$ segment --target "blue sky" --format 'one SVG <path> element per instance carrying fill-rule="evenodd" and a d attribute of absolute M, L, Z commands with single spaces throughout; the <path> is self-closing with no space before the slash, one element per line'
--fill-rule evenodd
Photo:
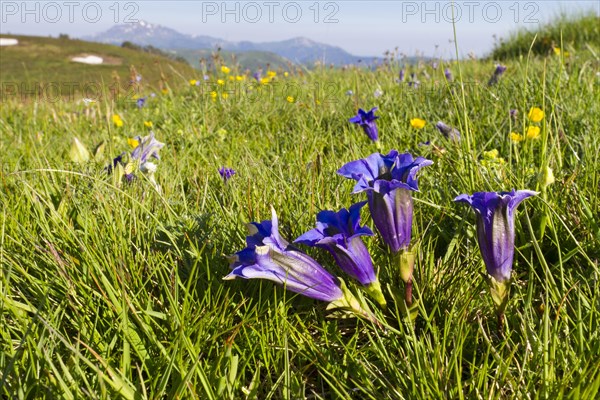
<path fill-rule="evenodd" d="M 471 52 L 479 56 L 486 54 L 492 47 L 495 35 L 501 38 L 518 27 L 533 28 L 562 12 L 571 13 L 592 10 L 600 15 L 600 2 L 588 0 L 578 1 L 489 1 L 485 0 L 447 1 L 289 1 L 285 0 L 229 1 L 14 1 L 0 0 L 0 32 L 52 36 L 64 33 L 77 37 L 104 31 L 116 23 L 126 23 L 136 20 L 143 20 L 172 28 L 183 33 L 218 37 L 228 40 L 272 41 L 301 36 L 325 43 L 339 46 L 356 55 L 375 56 L 398 47 L 401 52 L 410 55 L 419 53 L 429 56 L 452 57 L 454 53 L 452 14 L 454 4 L 455 25 L 460 56 L 465 56 Z"/>

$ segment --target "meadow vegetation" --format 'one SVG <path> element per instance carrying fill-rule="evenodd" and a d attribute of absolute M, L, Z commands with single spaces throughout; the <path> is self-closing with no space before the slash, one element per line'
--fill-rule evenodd
<path fill-rule="evenodd" d="M 203 74 L 183 71 L 172 75 L 162 87 L 144 79 L 116 96 L 108 91 L 93 101 L 62 99 L 52 102 L 3 98 L 0 116 L 0 396 L 19 399 L 52 398 L 346 399 L 519 398 L 597 398 L 600 387 L 600 108 L 599 41 L 591 41 L 560 51 L 529 53 L 532 43 L 514 39 L 523 57 L 502 59 L 507 69 L 495 85 L 487 84 L 498 60 L 470 60 L 403 66 L 400 60 L 372 71 L 362 68 L 275 71 L 263 84 L 233 66 L 207 71 L 208 81 L 189 83 Z M 382 324 L 356 318 L 339 318 L 325 309 L 327 305 L 260 280 L 222 280 L 230 272 L 226 256 L 244 248 L 247 222 L 271 219 L 271 205 L 278 213 L 281 236 L 291 241 L 313 227 L 319 210 L 346 208 L 365 197 L 351 194 L 353 184 L 335 173 L 344 163 L 392 149 L 431 159 L 433 164 L 419 172 L 419 192 L 414 193 L 413 243 L 416 253 L 413 294 L 418 314 L 412 323 L 403 314 L 402 297 L 394 296 L 404 285 L 381 237 L 365 238 L 388 302 L 387 311 L 370 301 L 350 278 L 343 277 L 351 290 L 368 304 Z M 510 190 L 514 188 L 540 192 L 522 204 L 516 214 L 515 260 L 504 331 L 499 333 L 477 245 L 473 211 L 452 201 L 460 193 Z M 160 189 L 141 174 L 131 182 L 106 172 L 114 157 L 130 149 L 133 137 L 151 132 L 164 144 L 154 177 Z M 379 149 L 349 119 L 360 108 L 378 107 Z M 328 253 L 300 246 L 334 275 L 343 276 Z M 446 139 L 434 126 L 440 120 L 461 132 L 461 141 Z M 89 150 L 89 162 L 72 155 L 75 136 Z M 420 79 L 418 88 L 397 80 L 402 67 Z M 224 166 L 237 170 L 226 183 L 217 170 Z M 529 111 L 536 106 L 545 113 L 539 122 L 530 120 Z M 561 45 L 559 30 L 548 30 L 553 44 Z M 415 117 L 426 121 L 421 129 L 410 125 Z M 365 208 L 362 222 L 374 228 Z M 446 67 L 454 74 L 452 83 L 443 75 Z"/>

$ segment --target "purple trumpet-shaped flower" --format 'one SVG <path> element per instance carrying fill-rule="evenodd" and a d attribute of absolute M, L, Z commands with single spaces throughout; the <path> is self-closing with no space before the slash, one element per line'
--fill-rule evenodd
<path fill-rule="evenodd" d="M 377 111 L 377 107 L 370 109 L 370 111 L 366 113 L 363 109 L 359 109 L 357 115 L 349 119 L 349 122 L 354 123 L 360 125 L 363 129 L 366 135 L 375 143 L 378 139 L 378 129 L 375 121 L 379 118 L 379 116 L 375 116 L 373 112 Z"/>
<path fill-rule="evenodd" d="M 477 192 L 470 196 L 465 194 L 456 197 L 454 201 L 468 203 L 475 211 L 477 215 L 477 237 L 479 246 L 488 274 L 494 278 L 496 282 L 501 284 L 510 280 L 514 253 L 514 212 L 519 203 L 528 197 L 536 195 L 537 192 L 526 190 L 512 191 L 510 192 Z"/>
<path fill-rule="evenodd" d="M 336 172 L 347 178 L 355 179 L 357 181 L 352 193 L 366 192 L 370 211 L 373 220 L 383 239 L 393 252 L 408 248 L 411 238 L 412 228 L 413 206 L 412 191 L 418 191 L 418 183 L 416 175 L 420 168 L 433 164 L 433 162 L 422 157 L 414 158 L 410 153 L 398 154 L 397 150 L 392 150 L 387 156 L 376 152 L 364 159 L 349 162 Z"/>
<path fill-rule="evenodd" d="M 360 219 L 360 210 L 367 202 L 361 202 L 353 205 L 348 209 L 344 208 L 337 212 L 327 210 L 320 212 L 317 216 L 317 227 L 305 233 L 296 239 L 295 242 L 323 248 L 330 252 L 338 265 L 343 271 L 357 280 L 366 287 L 377 280 L 370 254 L 362 240 L 361 236 L 372 236 L 373 232 L 368 227 L 359 225 Z"/>
<path fill-rule="evenodd" d="M 233 169 L 225 167 L 223 167 L 219 169 L 219 173 L 226 183 L 235 173 L 236 175 L 236 171 Z"/>
<path fill-rule="evenodd" d="M 278 228 L 278 221 L 276 213 L 272 209 L 272 220 L 267 220 L 260 223 L 254 222 L 248 225 L 250 235 L 246 237 L 247 247 L 231 256 L 231 266 L 232 272 L 223 279 L 233 279 L 238 277 L 246 279 L 260 278 L 270 280 L 292 291 L 312 298 L 329 302 L 336 302 L 342 300 L 344 295 L 340 286 L 340 282 L 312 258 L 292 246 L 279 235 Z"/>
<path fill-rule="evenodd" d="M 452 71 L 448 68 L 447 67 L 444 71 L 444 73 L 445 77 L 448 82 L 452 82 L 453 80 L 453 76 Z"/>
<path fill-rule="evenodd" d="M 405 78 L 405 70 L 403 69 L 401 69 L 399 73 L 399 75 L 398 82 L 400 83 L 404 82 Z"/>
<path fill-rule="evenodd" d="M 140 165 L 146 163 L 150 157 L 161 159 L 158 153 L 161 148 L 164 147 L 164 143 L 162 143 L 155 139 L 153 131 L 149 133 L 151 134 L 143 137 L 136 135 L 135 140 L 139 143 L 131 153 L 131 159 L 139 161 Z"/>
<path fill-rule="evenodd" d="M 488 82 L 488 86 L 493 86 L 493 85 L 497 84 L 500 78 L 504 73 L 506 71 L 507 67 L 500 64 L 498 64 L 495 69 L 494 72 L 490 78 Z"/>
<path fill-rule="evenodd" d="M 156 171 L 157 165 L 150 161 L 150 157 L 160 159 L 158 152 L 165 144 L 158 141 L 154 138 L 154 133 L 150 132 L 146 137 L 137 136 L 133 139 L 137 144 L 133 151 L 129 154 L 124 152 L 112 160 L 112 164 L 104 168 L 109 174 L 113 173 L 120 165 L 121 174 L 130 182 L 134 179 L 136 170 L 138 170 L 144 174 L 155 184 L 153 175 Z"/>
<path fill-rule="evenodd" d="M 145 105 L 146 101 L 146 97 L 141 97 L 136 100 L 136 106 L 139 108 L 143 108 Z"/>
<path fill-rule="evenodd" d="M 438 121 L 436 125 L 436 128 L 448 139 L 456 141 L 460 141 L 460 132 L 456 129 L 447 125 L 443 122 L 442 121 Z"/>

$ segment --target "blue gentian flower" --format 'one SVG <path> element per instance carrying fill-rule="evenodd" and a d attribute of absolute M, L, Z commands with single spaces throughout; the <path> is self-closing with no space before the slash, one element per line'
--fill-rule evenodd
<path fill-rule="evenodd" d="M 272 209 L 272 219 L 258 223 L 254 222 L 248 225 L 249 234 L 246 238 L 247 247 L 240 251 L 230 258 L 232 272 L 223 279 L 233 279 L 237 277 L 247 279 L 257 278 L 270 280 L 292 291 L 314 299 L 330 302 L 340 301 L 344 296 L 339 281 L 312 258 L 292 246 L 280 236 L 278 229 L 278 221 L 276 213 Z"/>
<path fill-rule="evenodd" d="M 500 78 L 504 73 L 506 71 L 507 67 L 500 64 L 498 64 L 495 69 L 494 72 L 490 78 L 488 82 L 488 86 L 493 86 L 493 85 L 497 84 Z"/>
<path fill-rule="evenodd" d="M 235 173 L 236 175 L 236 171 L 230 168 L 223 167 L 219 169 L 219 173 L 226 183 Z"/>
<path fill-rule="evenodd" d="M 362 240 L 362 236 L 372 236 L 373 232 L 366 226 L 360 226 L 360 210 L 367 202 L 361 202 L 353 205 L 348 209 L 344 208 L 337 212 L 326 210 L 320 212 L 317 216 L 317 227 L 305 233 L 296 239 L 295 242 L 323 248 L 332 254 L 338 266 L 346 273 L 364 285 L 367 292 L 385 308 L 386 300 L 381 290 L 381 286 L 375 272 L 371 257 L 366 246 Z"/>
<path fill-rule="evenodd" d="M 403 69 L 401 69 L 399 73 L 399 77 L 398 82 L 400 83 L 404 82 L 405 78 L 405 70 Z"/>
<path fill-rule="evenodd" d="M 138 108 L 141 108 L 145 106 L 146 101 L 146 97 L 141 97 L 136 100 L 136 104 Z"/>
<path fill-rule="evenodd" d="M 343 271 L 357 280 L 363 285 L 367 286 L 377 279 L 370 255 L 362 240 L 362 236 L 372 236 L 373 232 L 368 227 L 359 225 L 360 219 L 360 210 L 367 202 L 362 202 L 352 205 L 349 210 L 344 208 L 337 212 L 327 210 L 320 212 L 317 216 L 317 227 L 305 233 L 296 239 L 294 243 L 300 243 L 311 246 L 315 246 L 323 248 L 330 252 L 338 265 Z"/>
<path fill-rule="evenodd" d="M 445 77 L 448 82 L 452 82 L 453 80 L 453 76 L 452 71 L 448 68 L 447 67 L 444 71 L 444 73 Z"/>
<path fill-rule="evenodd" d="M 366 113 L 363 109 L 359 109 L 357 115 L 349 119 L 349 122 L 354 123 L 360 125 L 363 129 L 366 135 L 375 143 L 378 139 L 378 129 L 375 121 L 380 117 L 373 114 L 377 109 L 377 107 L 370 109 L 370 111 Z"/>
<path fill-rule="evenodd" d="M 514 254 L 514 241 L 515 237 L 514 222 L 514 211 L 521 201 L 538 193 L 530 190 L 513 190 L 509 192 L 477 192 L 472 195 L 463 194 L 456 197 L 454 201 L 467 203 L 475 210 L 477 217 L 477 238 L 480 251 L 488 273 L 497 283 L 503 283 L 510 280 Z"/>
<path fill-rule="evenodd" d="M 131 154 L 131 158 L 138 161 L 141 165 L 145 163 L 152 157 L 156 159 L 160 159 L 159 153 L 158 153 L 161 148 L 164 147 L 164 143 L 162 143 L 155 139 L 154 132 L 150 132 L 150 134 L 144 137 L 136 136 L 135 139 L 138 143 L 138 144 L 134 149 Z"/>
<path fill-rule="evenodd" d="M 420 168 L 433 164 L 433 162 L 422 157 L 415 158 L 409 153 L 399 154 L 395 149 L 388 154 L 374 153 L 364 159 L 349 162 L 337 171 L 340 175 L 357 181 L 352 193 L 366 192 L 370 211 L 373 220 L 384 241 L 394 253 L 402 249 L 407 249 L 410 243 L 412 229 L 413 207 L 412 191 L 418 191 L 418 183 L 416 175 Z"/>

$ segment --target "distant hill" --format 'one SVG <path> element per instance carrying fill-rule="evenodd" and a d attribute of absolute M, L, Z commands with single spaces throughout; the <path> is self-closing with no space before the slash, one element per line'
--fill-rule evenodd
<path fill-rule="evenodd" d="M 234 53 L 255 52 L 266 52 L 273 53 L 295 63 L 311 66 L 316 62 L 321 62 L 325 64 L 344 65 L 361 63 L 368 64 L 379 61 L 376 57 L 362 57 L 353 55 L 338 47 L 316 42 L 309 39 L 300 37 L 282 41 L 257 43 L 247 41 L 233 42 L 205 35 L 191 35 L 183 34 L 172 29 L 143 21 L 137 23 L 116 25 L 104 32 L 85 37 L 83 39 L 106 43 L 119 44 L 128 41 L 141 45 L 150 45 L 163 49 L 173 50 L 177 52 L 182 49 L 191 50 L 216 50 L 217 48 Z M 265 55 L 254 53 L 245 58 L 248 59 L 252 56 L 266 57 Z M 242 58 L 241 53 L 237 58 Z"/>
<path fill-rule="evenodd" d="M 197 74 L 191 65 L 173 60 L 161 55 L 135 49 L 71 39 L 64 37 L 59 38 L 10 35 L 1 34 L 2 38 L 13 38 L 18 40 L 18 46 L 0 46 L 0 79 L 4 93 L 16 84 L 21 92 L 31 89 L 37 84 L 53 90 L 59 88 L 64 95 L 93 89 L 100 87 L 94 84 L 102 82 L 116 87 L 116 82 L 122 88 L 127 88 L 134 72 L 142 78 L 141 83 L 145 86 L 159 87 L 163 78 L 170 84 L 177 80 L 182 81 L 181 77 L 193 76 Z M 88 56 L 101 57 L 104 62 L 99 65 L 89 65 L 71 61 L 73 57 L 86 57 Z"/>

